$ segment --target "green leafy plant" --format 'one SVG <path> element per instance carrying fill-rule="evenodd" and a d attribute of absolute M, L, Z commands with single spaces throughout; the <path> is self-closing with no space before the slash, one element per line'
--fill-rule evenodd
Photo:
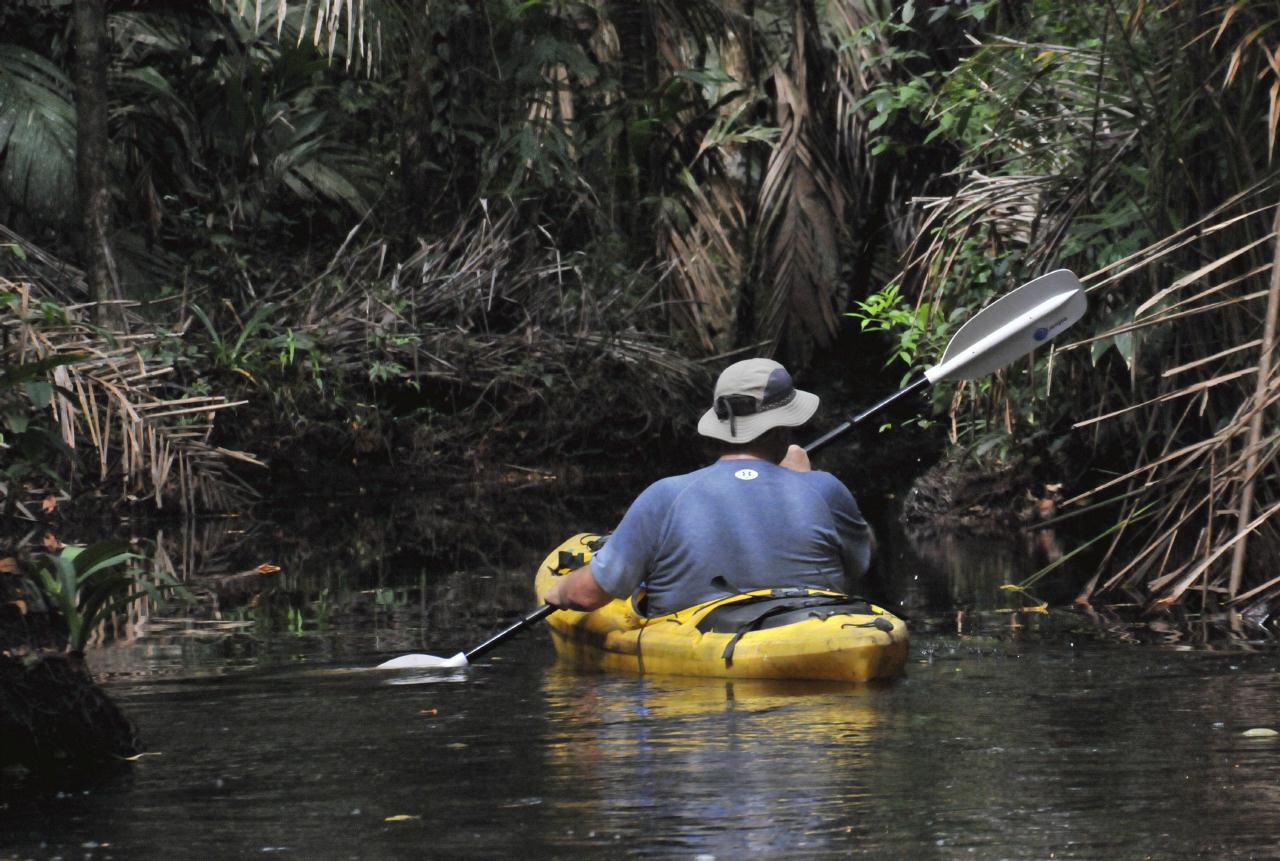
<path fill-rule="evenodd" d="M 198 305 L 192 304 L 191 310 L 207 331 L 212 351 L 212 358 L 215 365 L 252 378 L 253 361 L 264 348 L 265 339 L 254 339 L 256 335 L 267 326 L 267 317 L 276 307 L 271 303 L 266 303 L 258 306 L 248 320 L 241 325 L 239 332 L 221 333 L 206 312 Z"/>
<path fill-rule="evenodd" d="M 19 499 L 22 482 L 34 475 L 41 475 L 60 487 L 64 481 L 55 467 L 71 453 L 46 413 L 55 393 L 54 385 L 47 379 L 48 372 L 59 366 L 71 364 L 83 358 L 81 354 L 61 354 L 30 362 L 18 363 L 0 370 L 0 452 L 5 453 L 0 465 L 0 494 L 3 498 L 2 514 L 7 517 L 12 515 Z"/>
<path fill-rule="evenodd" d="M 68 632 L 67 651 L 81 654 L 96 627 L 137 599 L 146 596 L 157 602 L 162 601 L 162 591 L 167 590 L 189 598 L 186 589 L 170 576 L 157 572 L 145 572 L 130 562 L 141 559 L 124 541 L 101 541 L 85 547 L 67 546 L 57 554 L 40 554 L 31 561 L 32 580 L 39 589 L 44 600 L 66 623 Z"/>
<path fill-rule="evenodd" d="M 908 365 L 908 373 L 940 353 L 939 348 L 948 328 L 947 324 L 937 325 L 935 309 L 926 301 L 914 306 L 901 295 L 899 286 L 896 282 L 856 303 L 856 309 L 847 314 L 859 321 L 860 329 L 865 332 L 883 332 L 895 337 L 897 342 L 885 364 L 886 368 L 896 360 Z"/>

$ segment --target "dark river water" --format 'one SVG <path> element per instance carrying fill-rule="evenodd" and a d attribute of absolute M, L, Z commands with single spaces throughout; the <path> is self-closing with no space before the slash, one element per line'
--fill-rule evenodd
<path fill-rule="evenodd" d="M 112 778 L 47 789 L 9 778 L 0 797 L 0 858 L 672 858 L 1083 859 L 1280 858 L 1280 739 L 1245 732 L 1280 727 L 1280 654 L 1261 631 L 1225 632 L 1154 619 L 1118 637 L 1113 622 L 1077 611 L 1006 612 L 1044 600 L 1061 607 L 1071 598 L 1070 572 L 1051 575 L 1026 594 L 1000 589 L 1036 570 L 1055 549 L 1049 535 L 960 540 L 884 534 L 881 561 L 867 593 L 910 618 L 914 639 L 905 677 L 876 686 L 789 684 L 584 674 L 558 665 L 546 631 L 534 629 L 465 670 L 387 674 L 366 670 L 383 658 L 414 649 L 446 655 L 467 647 L 532 606 L 531 577 L 539 558 L 587 520 L 615 516 L 612 502 L 563 512 L 477 515 L 484 500 L 451 501 L 412 511 L 353 513 L 351 505 L 322 507 L 247 526 L 234 519 L 147 534 L 174 570 L 191 581 L 198 603 L 190 612 L 144 608 L 119 626 L 116 642 L 91 653 L 96 674 L 138 727 L 147 755 Z M 558 534 L 545 517 L 580 518 Z M 251 572 L 262 561 L 282 571 Z"/>

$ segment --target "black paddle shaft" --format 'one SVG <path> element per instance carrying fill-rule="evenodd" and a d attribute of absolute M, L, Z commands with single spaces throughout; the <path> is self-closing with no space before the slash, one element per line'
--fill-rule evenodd
<path fill-rule="evenodd" d="M 930 384 L 928 377 L 923 376 L 912 383 L 850 418 L 835 428 L 803 447 L 807 453 L 813 453 L 844 434 L 854 426 L 900 398 Z"/>
<path fill-rule="evenodd" d="M 484 642 L 465 653 L 465 658 L 469 663 L 485 654 L 498 645 L 521 631 L 525 628 L 545 618 L 558 608 L 551 605 L 545 604 L 524 616 L 517 622 L 505 629 L 495 634 Z"/>

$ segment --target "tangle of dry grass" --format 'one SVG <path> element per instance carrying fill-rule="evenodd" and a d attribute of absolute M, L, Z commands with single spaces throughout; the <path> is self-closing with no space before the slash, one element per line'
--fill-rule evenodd
<path fill-rule="evenodd" d="M 118 497 L 129 502 L 150 501 L 159 509 L 171 505 L 183 511 L 226 509 L 239 503 L 253 491 L 230 469 L 233 462 L 261 465 L 249 454 L 222 448 L 210 442 L 216 416 L 222 411 L 245 403 L 217 395 L 189 394 L 171 381 L 175 368 L 147 350 L 163 336 L 158 332 L 109 332 L 84 320 L 88 306 L 62 305 L 38 285 L 0 279 L 0 291 L 16 295 L 16 301 L 7 304 L 0 319 L 0 344 L 5 362 L 19 365 L 63 355 L 80 356 L 76 361 L 57 366 L 49 373 L 54 389 L 48 411 L 62 441 L 73 454 L 71 488 L 76 488 L 76 472 L 88 473 L 101 486 L 114 487 Z M 15 495 L 17 511 L 34 520 L 27 501 L 34 491 L 44 496 L 50 487 L 5 487 L 3 492 Z"/>

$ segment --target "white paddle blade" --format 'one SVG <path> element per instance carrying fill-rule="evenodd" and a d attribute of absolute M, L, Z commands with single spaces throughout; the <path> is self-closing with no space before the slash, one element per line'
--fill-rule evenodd
<path fill-rule="evenodd" d="M 924 372 L 929 381 L 974 379 L 986 376 L 1034 350 L 1080 319 L 1087 309 L 1086 293 L 1076 277 L 1070 270 L 1060 269 L 1043 275 L 1025 284 L 983 309 L 963 326 L 951 340 L 939 363 Z"/>
<path fill-rule="evenodd" d="M 439 668 L 455 668 L 468 666 L 468 662 L 463 652 L 447 658 L 424 654 L 410 654 L 397 657 L 378 665 L 375 669 L 416 669 Z"/>

